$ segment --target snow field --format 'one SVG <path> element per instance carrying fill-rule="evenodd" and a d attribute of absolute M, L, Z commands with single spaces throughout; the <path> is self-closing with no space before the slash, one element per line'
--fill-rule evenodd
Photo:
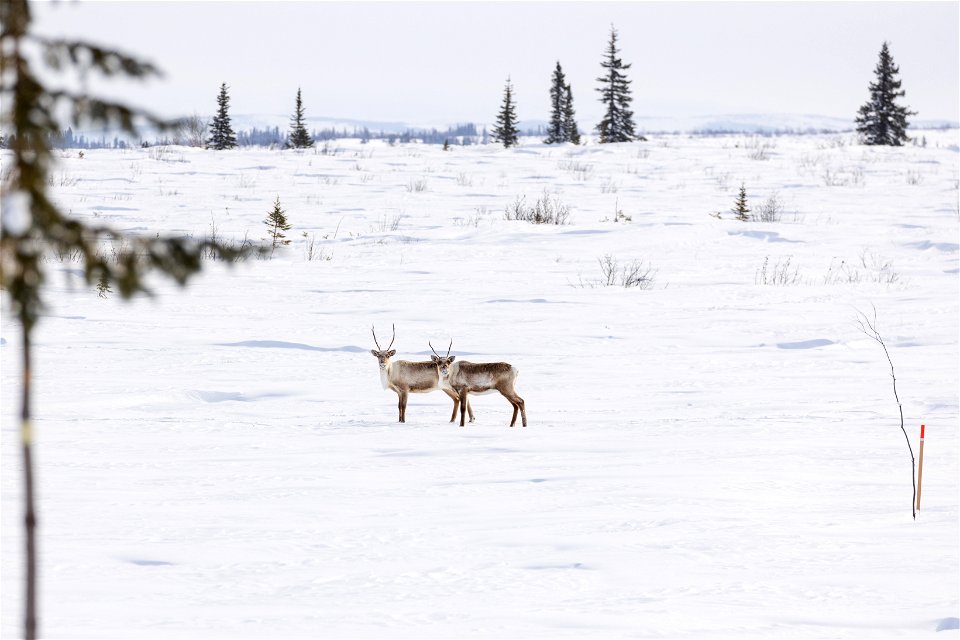
<path fill-rule="evenodd" d="M 185 290 L 156 279 L 155 298 L 127 304 L 84 283 L 70 259 L 51 261 L 47 314 L 36 332 L 36 421 L 41 530 L 41 633 L 68 637 L 943 637 L 958 616 L 958 144 L 956 131 L 929 132 L 927 148 L 874 149 L 837 135 L 769 138 L 661 136 L 643 144 L 547 147 L 531 140 L 516 149 L 339 143 L 305 152 L 259 149 L 217 153 L 179 147 L 63 153 L 52 187 L 62 207 L 77 217 L 137 233 L 216 234 L 238 242 L 265 236 L 264 219 L 278 194 L 293 228 L 273 259 L 213 264 Z M 509 428 L 510 404 L 498 395 L 471 398 L 478 420 L 462 429 L 448 423 L 451 401 L 440 392 L 410 396 L 407 424 L 397 424 L 396 395 L 380 387 L 370 325 L 384 346 L 395 323 L 398 358 L 421 360 L 451 339 L 458 359 L 514 363 L 530 426 Z M 16 636 L 20 617 L 20 466 L 16 423 L 19 334 L 5 307 L 2 325 L 3 636 Z M 857 311 L 874 313 L 893 360 L 907 428 L 916 455 L 920 422 L 927 424 L 923 500 L 916 523 L 910 517 L 910 464 L 883 350 L 857 329 Z M 529 205 L 546 193 L 570 208 L 570 225 L 542 226 L 504 219 L 503 211 L 522 196 Z M 602 256 L 653 267 L 653 285 L 646 290 L 593 286 Z M 776 192 L 785 208 L 780 223 L 738 222 L 728 212 L 742 181 L 754 208 Z M 618 208 L 631 220 L 612 222 Z"/>

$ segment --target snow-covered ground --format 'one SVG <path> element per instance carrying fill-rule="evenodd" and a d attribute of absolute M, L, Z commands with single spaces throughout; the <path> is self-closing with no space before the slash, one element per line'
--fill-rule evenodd
<path fill-rule="evenodd" d="M 42 635 L 73 638 L 190 637 L 602 637 L 873 638 L 958 637 L 958 554 L 958 132 L 914 132 L 927 147 L 867 148 L 839 135 L 780 138 L 655 136 L 648 143 L 549 147 L 531 139 L 518 148 L 395 146 L 343 142 L 305 152 L 259 149 L 219 153 L 178 147 L 63 153 L 51 186 L 64 210 L 81 219 L 133 232 L 262 239 L 272 202 L 278 195 L 291 223 L 293 244 L 266 260 L 210 265 L 185 291 L 157 278 L 154 298 L 127 303 L 85 284 L 69 256 L 49 263 L 48 311 L 36 333 L 37 472 L 39 477 Z M 509 361 L 518 368 L 530 426 L 509 428 L 510 406 L 501 396 L 472 397 L 478 420 L 464 428 L 448 423 L 451 401 L 439 392 L 411 397 L 405 424 L 397 424 L 396 395 L 381 388 L 370 325 L 385 347 L 394 323 L 399 359 L 426 360 L 431 342 L 469 361 Z M 16 422 L 20 335 L 6 308 L 2 322 L 2 636 L 19 634 L 21 601 L 20 464 Z M 912 520 L 910 462 L 883 350 L 859 330 L 856 314 L 873 309 L 891 357 L 915 455 L 921 422 L 927 425 L 921 509 Z M 568 226 L 537 225 L 504 219 L 504 208 L 545 197 L 570 209 Z M 622 266 L 638 261 L 653 276 L 650 288 L 596 287 L 605 255 Z M 754 210 L 775 193 L 784 210 L 780 222 L 739 222 L 729 212 L 742 182 Z"/>

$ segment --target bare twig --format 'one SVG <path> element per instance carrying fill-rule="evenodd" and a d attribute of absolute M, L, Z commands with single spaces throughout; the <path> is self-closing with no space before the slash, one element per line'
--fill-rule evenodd
<path fill-rule="evenodd" d="M 896 387 L 896 380 L 894 368 L 890 354 L 877 328 L 876 309 L 872 304 L 873 310 L 873 320 L 858 310 L 858 323 L 861 331 L 870 338 L 878 343 L 882 348 L 890 366 L 894 396 L 899 408 L 900 418 L 900 425 L 906 440 L 910 454 L 912 467 L 911 476 L 913 487 L 913 496 L 911 502 L 911 508 L 914 521 L 916 517 L 916 463 L 909 437 L 905 429 L 902 405 L 899 399 Z"/>

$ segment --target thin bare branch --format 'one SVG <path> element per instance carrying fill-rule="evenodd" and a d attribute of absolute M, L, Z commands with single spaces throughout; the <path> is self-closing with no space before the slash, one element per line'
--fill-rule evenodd
<path fill-rule="evenodd" d="M 877 311 L 875 306 L 871 305 L 873 309 L 873 320 L 857 309 L 859 327 L 862 332 L 880 345 L 883 350 L 890 367 L 890 374 L 892 381 L 894 397 L 898 406 L 900 417 L 900 426 L 906 440 L 911 459 L 912 469 L 913 496 L 911 502 L 911 508 L 914 520 L 916 519 L 916 464 L 910 440 L 905 428 L 902 404 L 898 396 L 894 366 L 888 349 L 877 328 Z"/>

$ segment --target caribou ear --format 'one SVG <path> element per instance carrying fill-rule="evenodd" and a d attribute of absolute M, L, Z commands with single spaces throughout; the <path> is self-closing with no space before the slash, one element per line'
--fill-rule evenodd
<path fill-rule="evenodd" d="M 438 356 L 432 354 L 431 359 L 435 364 L 438 363 L 439 359 Z"/>
<path fill-rule="evenodd" d="M 453 362 L 455 360 L 456 356 L 450 356 L 449 358 L 450 362 Z"/>
<path fill-rule="evenodd" d="M 376 357 L 379 357 L 379 352 L 371 349 L 371 353 Z"/>
<path fill-rule="evenodd" d="M 393 357 L 396 353 L 398 351 L 394 350 L 391 350 L 386 353 L 387 358 L 388 357 Z"/>

